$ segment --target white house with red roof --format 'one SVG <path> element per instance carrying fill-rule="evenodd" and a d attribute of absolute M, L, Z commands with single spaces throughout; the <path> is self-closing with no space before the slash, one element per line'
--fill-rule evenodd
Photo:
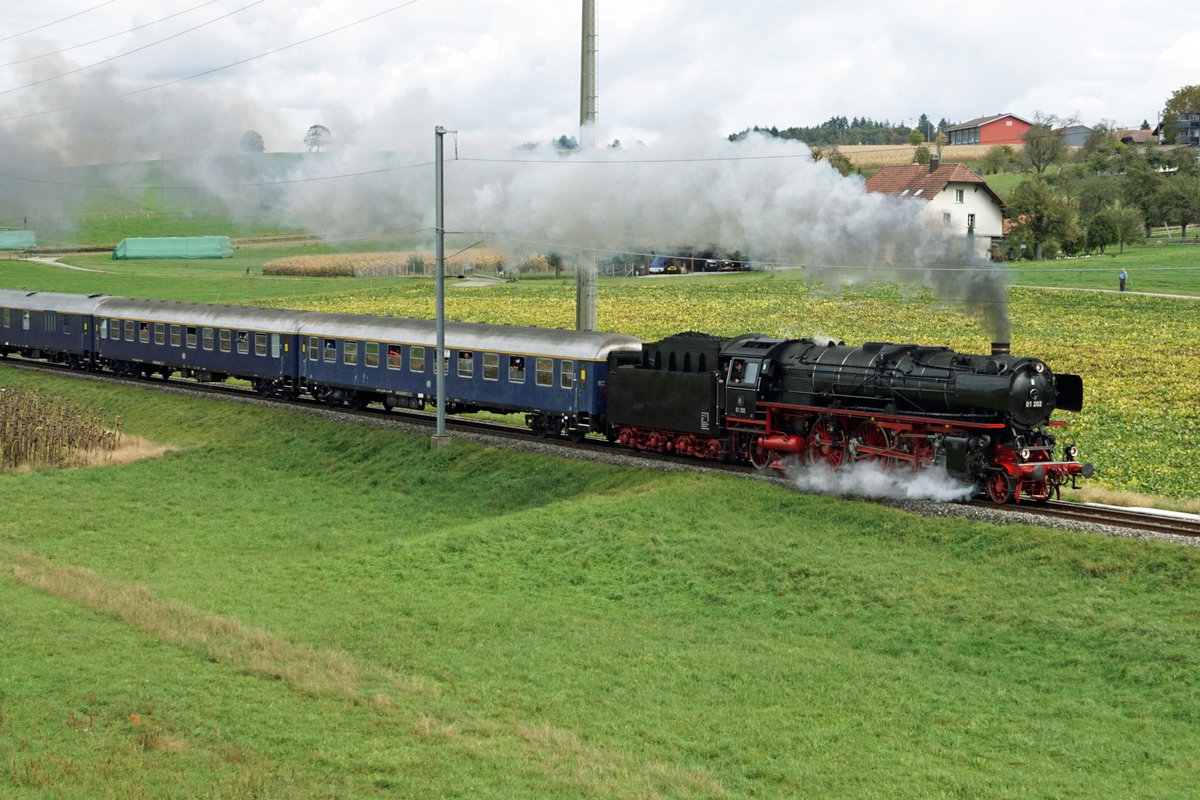
<path fill-rule="evenodd" d="M 951 232 L 974 236 L 976 251 L 985 256 L 991 252 L 993 244 L 998 244 L 1003 236 L 1003 201 L 980 176 L 961 164 L 939 164 L 935 161 L 929 165 L 889 166 L 883 167 L 866 180 L 866 191 L 925 203 L 923 213 L 939 221 Z"/>

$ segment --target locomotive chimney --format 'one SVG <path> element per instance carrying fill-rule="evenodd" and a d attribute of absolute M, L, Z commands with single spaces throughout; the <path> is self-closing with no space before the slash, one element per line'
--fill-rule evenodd
<path fill-rule="evenodd" d="M 991 353 L 993 356 L 1008 355 L 1010 354 L 1010 342 L 991 342 Z"/>

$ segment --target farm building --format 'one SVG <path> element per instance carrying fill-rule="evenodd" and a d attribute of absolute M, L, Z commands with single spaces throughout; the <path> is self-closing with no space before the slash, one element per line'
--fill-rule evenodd
<path fill-rule="evenodd" d="M 991 116 L 977 118 L 946 129 L 949 145 L 980 145 L 1021 144 L 1026 133 L 1033 124 L 1013 114 L 1000 114 Z"/>
<path fill-rule="evenodd" d="M 989 186 L 983 178 L 961 164 L 939 164 L 935 161 L 929 165 L 885 166 L 867 179 L 865 187 L 867 191 L 920 201 L 927 204 L 923 213 L 939 220 L 950 229 L 963 235 L 974 234 L 976 250 L 984 257 L 989 254 L 993 245 L 999 243 L 1003 236 L 1003 201 Z"/>
<path fill-rule="evenodd" d="M 1064 143 L 1069 147 L 1081 147 L 1085 144 L 1088 137 L 1092 131 L 1090 127 L 1082 125 L 1074 125 L 1060 128 L 1054 131 L 1062 135 Z"/>
<path fill-rule="evenodd" d="M 113 260 L 140 259 L 212 259 L 233 257 L 233 248 L 228 236 L 198 236 L 196 237 L 164 237 L 130 238 L 123 239 L 114 250 L 112 256 Z"/>

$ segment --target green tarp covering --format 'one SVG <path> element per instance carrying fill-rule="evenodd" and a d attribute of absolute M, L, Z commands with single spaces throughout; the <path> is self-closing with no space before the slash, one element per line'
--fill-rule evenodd
<path fill-rule="evenodd" d="M 36 248 L 36 237 L 34 231 L 0 231 L 0 251 L 21 250 L 33 249 Z"/>
<path fill-rule="evenodd" d="M 121 241 L 114 250 L 112 256 L 113 260 L 136 259 L 188 259 L 233 258 L 233 248 L 228 236 L 199 236 L 188 237 L 127 238 Z"/>

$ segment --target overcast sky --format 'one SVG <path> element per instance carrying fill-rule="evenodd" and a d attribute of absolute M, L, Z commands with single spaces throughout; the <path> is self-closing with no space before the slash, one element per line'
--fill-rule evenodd
<path fill-rule="evenodd" d="M 444 125 L 476 144 L 508 146 L 578 133 L 581 3 L 552 0 L 505 2 L 474 0 L 108 0 L 45 0 L 0 5 L 0 134 L 93 126 L 99 104 L 108 115 L 144 116 L 199 105 L 229 128 L 260 130 L 270 151 L 304 150 L 303 133 L 311 123 L 326 124 L 337 138 L 386 146 L 390 140 L 430 141 L 433 125 Z M 1151 121 L 1175 88 L 1200 82 L 1200 3 L 1171 0 L 1150 7 L 1101 0 L 1088 4 L 1015 1 L 1003 4 L 860 2 L 838 3 L 688 0 L 597 0 L 599 58 L 599 139 L 652 142 L 674 128 L 720 137 L 751 126 L 812 126 L 838 114 L 913 124 L 921 113 L 955 122 L 1003 111 L 1030 118 L 1037 112 L 1133 127 Z M 126 156 L 167 154 L 177 133 L 165 124 L 139 134 Z"/>

